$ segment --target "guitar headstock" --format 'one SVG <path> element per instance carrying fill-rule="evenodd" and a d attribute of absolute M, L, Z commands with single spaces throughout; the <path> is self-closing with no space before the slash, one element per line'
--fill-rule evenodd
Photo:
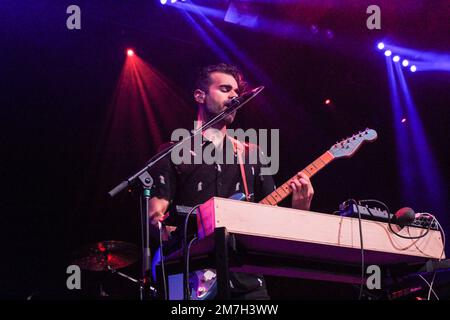
<path fill-rule="evenodd" d="M 333 154 L 334 158 L 347 157 L 351 157 L 358 149 L 364 142 L 370 142 L 376 140 L 377 136 L 377 132 L 372 129 L 367 129 L 354 135 L 351 137 L 343 140 L 337 143 L 331 147 L 329 151 Z"/>

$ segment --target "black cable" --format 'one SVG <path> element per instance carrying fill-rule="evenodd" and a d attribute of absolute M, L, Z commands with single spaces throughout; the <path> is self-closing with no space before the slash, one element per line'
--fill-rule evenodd
<path fill-rule="evenodd" d="M 359 200 L 359 204 L 365 203 L 372 202 L 380 204 L 387 210 L 388 216 L 388 224 L 390 231 L 399 237 L 406 239 L 419 239 L 425 237 L 429 232 L 431 228 L 433 220 L 438 226 L 443 238 L 443 247 L 444 245 L 443 253 L 445 249 L 445 234 L 439 222 L 434 215 L 426 213 L 421 215 L 426 215 L 432 218 L 432 220 L 429 225 L 425 233 L 419 236 L 404 236 L 396 232 L 392 227 L 391 223 L 393 215 L 390 211 L 388 206 L 384 203 L 378 200 L 372 199 L 367 199 L 363 200 Z M 361 246 L 362 270 L 364 272 L 364 256 L 362 236 L 361 221 L 361 214 L 358 208 L 358 203 L 354 199 L 350 199 L 347 201 L 351 201 L 355 203 L 358 215 L 360 228 Z M 431 292 L 433 292 L 439 301 L 439 299 L 432 288 L 434 283 L 434 280 L 436 275 L 436 271 L 435 271 L 432 279 L 431 284 L 426 283 L 429 285 L 428 300 L 430 300 Z M 362 281 L 359 298 L 360 300 L 362 295 L 363 281 Z M 372 216 L 373 215 L 369 208 L 367 208 Z M 422 276 L 421 278 L 426 282 L 427 282 Z M 440 258 L 442 258 L 442 253 Z"/>
<path fill-rule="evenodd" d="M 425 237 L 429 232 L 431 228 L 431 222 L 425 233 L 419 236 L 404 236 L 400 234 L 393 229 L 391 224 L 393 215 L 390 211 L 387 205 L 382 202 L 378 200 L 372 199 L 368 199 L 366 200 L 361 200 L 358 202 L 362 203 L 373 202 L 378 203 L 385 207 L 388 213 L 388 226 L 391 232 L 395 234 L 397 236 L 401 238 L 408 239 L 419 239 Z M 368 208 L 369 212 L 373 215 L 370 211 L 370 208 Z"/>
<path fill-rule="evenodd" d="M 359 210 L 358 206 L 360 203 L 353 199 L 348 199 L 345 203 L 350 202 L 354 203 L 356 211 L 358 214 L 359 229 L 360 237 L 361 258 L 361 280 L 359 293 L 358 300 L 361 300 L 362 296 L 363 289 L 365 282 L 365 266 L 364 259 L 365 261 L 364 252 L 363 238 L 362 227 L 362 220 L 361 213 Z"/>
<path fill-rule="evenodd" d="M 183 273 L 183 290 L 184 300 L 190 300 L 189 283 L 189 274 L 187 269 L 189 261 L 188 255 L 187 234 L 188 224 L 190 215 L 202 204 L 197 204 L 199 205 L 194 206 L 186 216 L 185 219 L 184 226 L 183 241 L 182 243 L 183 247 L 183 251 L 184 263 L 185 267 Z"/>
<path fill-rule="evenodd" d="M 165 300 L 168 300 L 167 295 L 167 288 L 165 270 L 164 253 L 162 235 L 163 231 L 162 227 L 161 222 L 158 222 L 159 227 L 159 231 L 160 249 L 161 262 L 162 274 L 163 282 L 164 294 Z"/>
<path fill-rule="evenodd" d="M 439 261 L 441 261 L 443 256 L 445 252 L 446 238 L 445 233 L 441 225 L 435 216 L 429 213 L 422 213 L 421 216 L 427 216 L 432 219 L 430 223 L 430 226 L 435 222 L 437 226 L 440 233 L 441 233 L 443 246 L 443 250 L 440 256 Z"/>
<path fill-rule="evenodd" d="M 446 239 L 445 237 L 445 233 L 441 226 L 439 222 L 434 215 L 427 213 L 422 213 L 421 216 L 427 216 L 432 218 L 427 229 L 425 233 L 419 236 L 404 236 L 399 234 L 393 230 L 391 224 L 391 220 L 393 216 L 390 211 L 387 205 L 380 201 L 372 199 L 366 200 L 361 200 L 360 203 L 367 202 L 375 202 L 380 204 L 385 207 L 388 213 L 388 225 L 390 230 L 396 235 L 402 238 L 409 239 L 419 239 L 424 237 L 430 232 L 431 227 L 434 220 L 438 226 L 440 232 L 442 236 L 443 246 L 443 251 L 439 260 L 441 260 L 442 256 L 445 251 L 445 243 Z M 436 271 L 434 271 L 431 283 L 428 283 L 424 277 L 420 275 L 419 276 L 426 282 L 429 287 L 428 296 L 427 294 L 427 299 L 430 300 L 432 291 L 438 301 L 440 299 L 433 290 L 433 286 L 436 274 Z"/>
<path fill-rule="evenodd" d="M 143 269 L 145 269 L 145 263 L 149 263 L 151 267 L 151 255 L 148 257 L 150 261 L 145 262 L 146 256 L 145 251 L 141 251 L 142 258 L 142 262 L 140 274 L 140 285 L 139 283 L 140 289 L 140 299 L 143 300 L 145 296 L 145 283 L 147 274 L 145 273 L 149 271 L 150 275 L 151 275 L 151 268 L 150 266 L 150 270 L 146 270 L 143 273 Z M 141 247 L 145 250 L 146 250 L 145 245 L 146 244 L 145 239 L 146 241 L 145 231 L 147 228 L 145 221 L 149 217 L 143 218 L 145 217 L 141 214 L 140 213 L 141 224 L 142 228 L 140 234 L 141 232 Z M 148 200 L 143 200 L 141 196 L 139 203 L 140 208 L 139 208 L 141 213 L 142 213 L 144 204 L 143 201 L 147 201 Z M 149 236 L 148 234 L 146 235 Z M 147 232 L 148 233 L 148 229 Z"/>
<path fill-rule="evenodd" d="M 362 219 L 361 214 L 358 208 L 359 203 L 356 200 L 352 199 L 347 200 L 350 201 L 354 203 L 358 214 L 359 228 L 360 237 L 361 257 L 361 281 L 359 295 L 358 300 L 361 300 L 362 296 L 363 289 L 365 282 L 365 264 L 364 259 L 365 261 L 364 254 L 363 238 L 362 227 Z"/>
<path fill-rule="evenodd" d="M 189 262 L 190 250 L 192 243 L 198 239 L 196 238 L 198 237 L 194 236 L 189 243 L 187 247 L 187 256 L 185 269 L 187 274 L 189 275 L 190 272 L 189 267 Z M 189 298 L 190 296 L 190 291 L 189 293 Z M 189 285 L 189 282 L 188 283 Z M 188 289 L 189 291 L 189 288 Z"/>
<path fill-rule="evenodd" d="M 430 223 L 430 227 L 434 220 L 435 221 L 438 227 L 442 237 L 443 246 L 443 250 L 440 256 L 439 261 L 441 261 L 445 251 L 446 238 L 445 233 L 441 225 L 435 216 L 431 214 L 427 213 L 423 213 L 422 215 L 425 215 L 432 218 L 432 220 Z M 439 298 L 433 289 L 434 281 L 435 281 L 435 277 L 437 273 L 436 269 L 433 274 L 432 280 L 429 284 L 424 277 L 420 275 L 419 276 L 428 284 L 429 288 L 428 296 L 428 300 L 430 300 L 431 294 L 432 291 L 433 293 L 437 299 L 438 300 L 440 299 Z"/>

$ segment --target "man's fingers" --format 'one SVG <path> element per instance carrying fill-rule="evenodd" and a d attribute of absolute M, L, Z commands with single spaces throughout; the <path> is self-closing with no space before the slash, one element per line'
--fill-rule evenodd
<path fill-rule="evenodd" d="M 306 190 L 308 195 L 310 195 L 314 194 L 314 191 L 311 183 L 309 183 L 311 182 L 306 180 L 302 178 L 300 180 L 301 184 L 302 182 L 302 187 Z"/>
<path fill-rule="evenodd" d="M 290 184 L 292 191 L 295 192 L 297 191 L 297 188 L 294 182 L 292 181 Z"/>
<path fill-rule="evenodd" d="M 303 173 L 300 174 L 301 178 L 293 179 L 290 184 L 293 192 L 303 198 L 310 198 L 314 195 L 314 191 L 311 183 L 308 177 Z"/>
<path fill-rule="evenodd" d="M 302 172 L 300 172 L 296 175 L 300 178 L 302 178 L 308 181 L 309 182 L 310 180 L 308 176 L 304 173 Z"/>
<path fill-rule="evenodd" d="M 299 180 L 302 185 L 306 185 L 305 186 L 309 184 L 309 181 L 305 180 L 307 179 L 301 178 Z"/>
<path fill-rule="evenodd" d="M 306 197 L 308 194 L 308 190 L 306 181 L 305 180 L 302 184 L 301 180 L 297 179 L 293 179 L 291 183 L 291 187 L 293 191 L 293 192 L 303 197 Z"/>

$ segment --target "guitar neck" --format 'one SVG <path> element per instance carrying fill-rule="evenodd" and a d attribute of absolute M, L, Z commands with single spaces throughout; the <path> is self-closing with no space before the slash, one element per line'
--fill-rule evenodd
<path fill-rule="evenodd" d="M 276 205 L 291 194 L 292 190 L 290 184 L 293 179 L 298 177 L 298 174 L 296 174 L 283 184 L 258 203 L 270 205 Z M 323 168 L 334 159 L 334 155 L 327 151 L 311 163 L 301 171 L 303 173 L 310 178 Z"/>

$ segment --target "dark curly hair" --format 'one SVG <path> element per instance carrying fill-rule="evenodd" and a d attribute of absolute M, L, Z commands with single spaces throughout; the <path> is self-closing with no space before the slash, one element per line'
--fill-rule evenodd
<path fill-rule="evenodd" d="M 215 65 L 209 65 L 200 69 L 198 73 L 197 79 L 195 83 L 195 88 L 203 90 L 204 92 L 208 92 L 208 89 L 211 84 L 211 79 L 210 74 L 214 72 L 219 72 L 231 75 L 234 77 L 238 85 L 239 90 L 242 94 L 246 89 L 247 83 L 244 81 L 242 73 L 236 66 L 224 63 L 220 63 Z"/>

